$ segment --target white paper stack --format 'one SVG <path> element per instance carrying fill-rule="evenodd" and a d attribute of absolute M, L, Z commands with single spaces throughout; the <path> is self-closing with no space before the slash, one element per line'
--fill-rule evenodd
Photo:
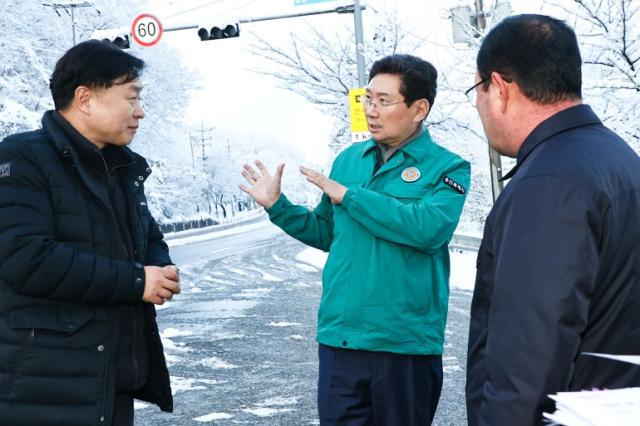
<path fill-rule="evenodd" d="M 544 417 L 558 424 L 569 426 L 640 426 L 640 387 L 612 390 L 603 390 L 568 392 L 561 392 L 555 395 L 548 396 L 556 401 L 556 410 L 553 414 L 543 413 Z M 591 353 L 583 353 L 587 355 L 597 356 L 640 365 L 640 356 L 627 356 Z"/>
<path fill-rule="evenodd" d="M 569 392 L 563 392 L 549 396 L 556 401 L 556 412 L 552 414 L 544 413 L 544 417 L 567 426 L 640 426 L 640 387 L 612 390 Z"/>

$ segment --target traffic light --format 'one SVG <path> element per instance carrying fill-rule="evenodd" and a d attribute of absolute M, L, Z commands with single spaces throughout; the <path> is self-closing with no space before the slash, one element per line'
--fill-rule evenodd
<path fill-rule="evenodd" d="M 111 39 L 106 38 L 102 40 L 104 41 L 108 41 L 112 43 L 117 47 L 121 49 L 126 49 L 130 48 L 129 36 L 127 35 L 123 35 L 121 36 L 116 36 L 115 38 Z"/>
<path fill-rule="evenodd" d="M 239 24 L 235 23 L 236 24 L 229 24 L 225 26 L 214 26 L 210 28 L 204 27 L 200 27 L 198 31 L 198 35 L 201 41 L 224 39 L 228 38 L 239 37 L 240 33 Z"/>
<path fill-rule="evenodd" d="M 94 39 L 109 42 L 121 49 L 130 49 L 130 35 L 128 30 L 123 28 L 119 29 L 113 29 L 97 30 L 92 33 L 91 39 Z"/>

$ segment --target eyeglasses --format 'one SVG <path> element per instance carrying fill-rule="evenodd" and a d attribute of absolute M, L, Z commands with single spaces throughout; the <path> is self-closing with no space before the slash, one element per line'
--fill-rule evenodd
<path fill-rule="evenodd" d="M 373 107 L 374 109 L 383 108 L 398 104 L 405 102 L 405 100 L 401 100 L 396 102 L 391 102 L 385 99 L 380 99 L 376 101 L 373 100 L 373 98 L 366 96 L 363 102 L 363 106 L 365 110 L 369 108 L 369 107 Z"/>
<path fill-rule="evenodd" d="M 473 107 L 476 107 L 477 97 L 477 87 L 491 80 L 491 78 L 490 77 L 482 80 L 472 86 L 472 87 L 465 91 L 465 94 Z"/>

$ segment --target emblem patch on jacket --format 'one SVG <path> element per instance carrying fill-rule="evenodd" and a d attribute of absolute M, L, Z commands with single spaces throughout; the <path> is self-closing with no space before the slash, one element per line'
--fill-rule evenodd
<path fill-rule="evenodd" d="M 451 187 L 458 192 L 462 194 L 465 194 L 466 190 L 463 186 L 459 184 L 451 178 L 448 176 L 443 177 L 443 182 Z"/>
<path fill-rule="evenodd" d="M 413 167 L 408 167 L 403 170 L 401 176 L 402 180 L 406 182 L 413 182 L 417 181 L 420 177 L 421 176 L 420 172 L 417 168 Z"/>
<path fill-rule="evenodd" d="M 10 175 L 10 173 L 11 163 L 3 163 L 5 164 L 0 164 L 0 178 L 9 177 Z"/>

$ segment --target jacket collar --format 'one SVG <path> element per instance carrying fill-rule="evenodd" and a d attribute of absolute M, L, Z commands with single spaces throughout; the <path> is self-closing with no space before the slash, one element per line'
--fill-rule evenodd
<path fill-rule="evenodd" d="M 99 149 L 89 141 L 82 135 L 55 110 L 51 110 L 44 113 L 42 120 L 42 127 L 49 136 L 51 141 L 62 157 L 69 159 L 75 164 L 87 164 L 87 159 L 96 158 L 101 161 L 100 157 L 95 157 L 103 155 Z M 107 156 L 109 160 L 113 160 L 118 165 L 132 165 L 131 173 L 144 178 L 139 180 L 146 180 L 151 171 L 145 159 L 126 147 L 112 146 Z M 90 160 L 92 164 L 94 160 Z"/>
<path fill-rule="evenodd" d="M 96 176 L 100 177 L 104 177 L 111 173 L 115 169 L 132 165 L 135 160 L 129 153 L 119 147 L 108 145 L 101 150 L 75 129 L 59 112 L 55 110 L 51 112 L 51 118 L 62 129 L 68 140 L 76 151 L 83 164 Z"/>
<path fill-rule="evenodd" d="M 412 157 L 417 161 L 421 161 L 426 155 L 433 143 L 431 136 L 426 126 L 423 126 L 422 132 L 414 139 L 400 149 L 400 151 Z M 363 157 L 371 152 L 375 148 L 377 147 L 377 143 L 372 138 L 367 141 L 362 143 L 362 149 L 361 154 Z"/>
<path fill-rule="evenodd" d="M 517 171 L 532 152 L 537 148 L 554 136 L 566 131 L 580 127 L 597 124 L 602 124 L 600 120 L 588 105 L 580 104 L 568 108 L 557 113 L 540 123 L 527 137 L 520 148 L 517 158 L 517 163 L 501 180 L 509 179 L 514 176 Z"/>

